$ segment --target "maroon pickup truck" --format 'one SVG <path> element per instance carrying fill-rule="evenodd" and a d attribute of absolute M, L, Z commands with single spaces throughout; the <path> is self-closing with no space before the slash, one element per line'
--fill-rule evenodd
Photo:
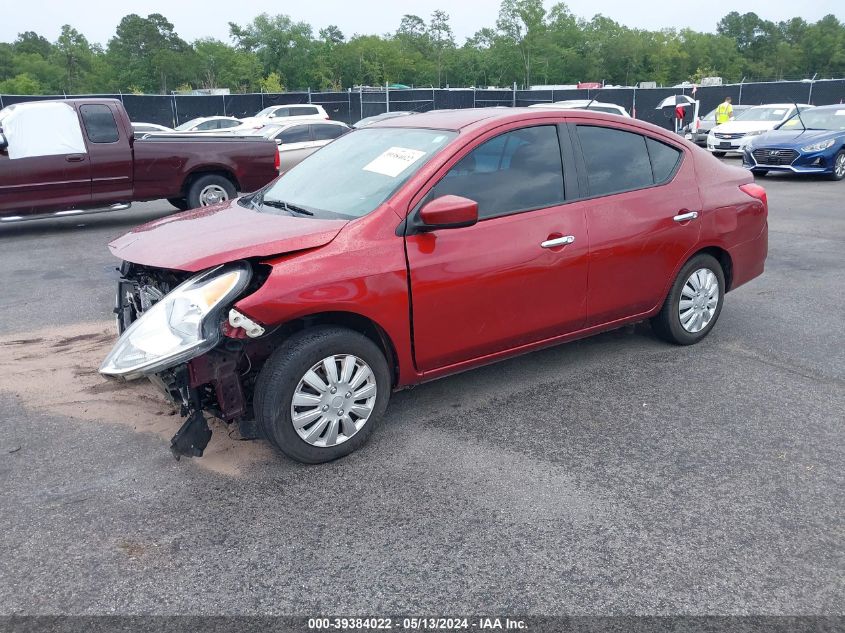
<path fill-rule="evenodd" d="M 134 138 L 129 118 L 121 102 L 113 99 L 75 99 L 20 103 L 0 110 L 0 222 L 69 215 L 78 213 L 127 208 L 131 202 L 166 198 L 178 209 L 197 208 L 234 198 L 238 192 L 251 192 L 267 184 L 278 175 L 278 152 L 275 143 L 259 137 L 192 137 L 173 135 L 145 138 Z"/>

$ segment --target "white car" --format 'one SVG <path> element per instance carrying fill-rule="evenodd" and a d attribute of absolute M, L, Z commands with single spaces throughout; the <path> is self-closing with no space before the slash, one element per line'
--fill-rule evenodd
<path fill-rule="evenodd" d="M 284 124 L 268 126 L 260 132 L 261 136 L 275 141 L 278 146 L 280 161 L 280 171 L 286 171 L 320 148 L 353 129 L 343 122 L 326 120 L 300 120 Z"/>
<path fill-rule="evenodd" d="M 209 117 L 199 117 L 188 121 L 178 126 L 173 130 L 177 133 L 202 134 L 213 134 L 223 132 L 227 132 L 242 125 L 242 120 L 233 117 L 223 116 L 213 116 Z"/>
<path fill-rule="evenodd" d="M 587 100 L 565 100 L 544 104 L 534 104 L 528 107 L 536 108 L 553 109 L 587 109 L 621 116 L 630 118 L 630 114 L 626 111 L 624 107 L 611 103 Z"/>
<path fill-rule="evenodd" d="M 235 133 L 249 130 L 260 130 L 270 125 L 279 125 L 288 121 L 305 120 L 328 120 L 329 116 L 321 105 L 304 104 L 300 105 L 284 105 L 267 107 L 252 117 L 243 118 L 241 128 Z"/>
<path fill-rule="evenodd" d="M 139 122 L 132 122 L 131 125 L 133 132 L 138 135 L 153 133 L 169 133 L 173 132 L 173 129 L 168 127 L 153 123 Z"/>
<path fill-rule="evenodd" d="M 714 156 L 719 157 L 729 154 L 742 154 L 745 145 L 749 139 L 769 131 L 792 116 L 796 110 L 796 104 L 768 104 L 749 108 L 740 113 L 732 120 L 712 128 L 707 137 L 707 148 Z M 806 104 L 797 104 L 797 108 L 801 111 L 814 107 Z"/>

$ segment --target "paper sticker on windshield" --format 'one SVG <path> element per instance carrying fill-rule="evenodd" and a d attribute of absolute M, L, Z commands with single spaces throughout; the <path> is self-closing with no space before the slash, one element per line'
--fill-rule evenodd
<path fill-rule="evenodd" d="M 775 115 L 782 116 L 786 113 L 786 109 L 777 109 L 773 111 L 774 116 Z"/>
<path fill-rule="evenodd" d="M 845 110 L 836 110 L 835 112 L 835 116 L 845 116 Z"/>
<path fill-rule="evenodd" d="M 424 151 L 417 150 L 398 147 L 391 147 L 362 168 L 365 170 L 395 178 L 410 165 L 418 160 L 425 155 Z"/>

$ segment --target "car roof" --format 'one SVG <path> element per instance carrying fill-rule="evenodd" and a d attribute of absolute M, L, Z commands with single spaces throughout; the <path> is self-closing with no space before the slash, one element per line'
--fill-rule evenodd
<path fill-rule="evenodd" d="M 551 117 L 564 117 L 593 118 L 597 120 L 619 123 L 619 115 L 604 113 L 597 110 L 589 110 L 570 108 L 555 108 L 505 107 L 501 108 L 489 107 L 452 110 L 441 110 L 418 113 L 413 116 L 394 118 L 376 122 L 364 129 L 383 128 L 422 128 L 458 131 L 512 122 L 547 119 Z M 630 124 L 634 122 L 653 128 L 650 124 L 634 119 L 624 119 Z"/>
<path fill-rule="evenodd" d="M 766 104 L 753 105 L 749 107 L 758 108 L 766 107 L 773 108 L 785 108 L 798 106 L 802 106 L 813 107 L 808 104 L 798 103 L 764 103 Z"/>
<path fill-rule="evenodd" d="M 813 109 L 828 110 L 845 110 L 845 104 L 839 103 L 841 104 L 831 104 L 819 106 L 813 106 Z"/>

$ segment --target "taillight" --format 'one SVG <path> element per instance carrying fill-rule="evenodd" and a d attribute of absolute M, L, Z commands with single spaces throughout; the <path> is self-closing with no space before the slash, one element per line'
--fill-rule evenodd
<path fill-rule="evenodd" d="M 740 185 L 739 187 L 743 192 L 752 197 L 761 201 L 767 209 L 767 194 L 765 189 L 761 186 L 755 183 L 747 183 L 749 184 Z"/>
<path fill-rule="evenodd" d="M 277 172 L 281 171 L 280 170 L 280 153 L 279 146 L 277 146 L 277 150 L 274 161 L 274 167 Z"/>

